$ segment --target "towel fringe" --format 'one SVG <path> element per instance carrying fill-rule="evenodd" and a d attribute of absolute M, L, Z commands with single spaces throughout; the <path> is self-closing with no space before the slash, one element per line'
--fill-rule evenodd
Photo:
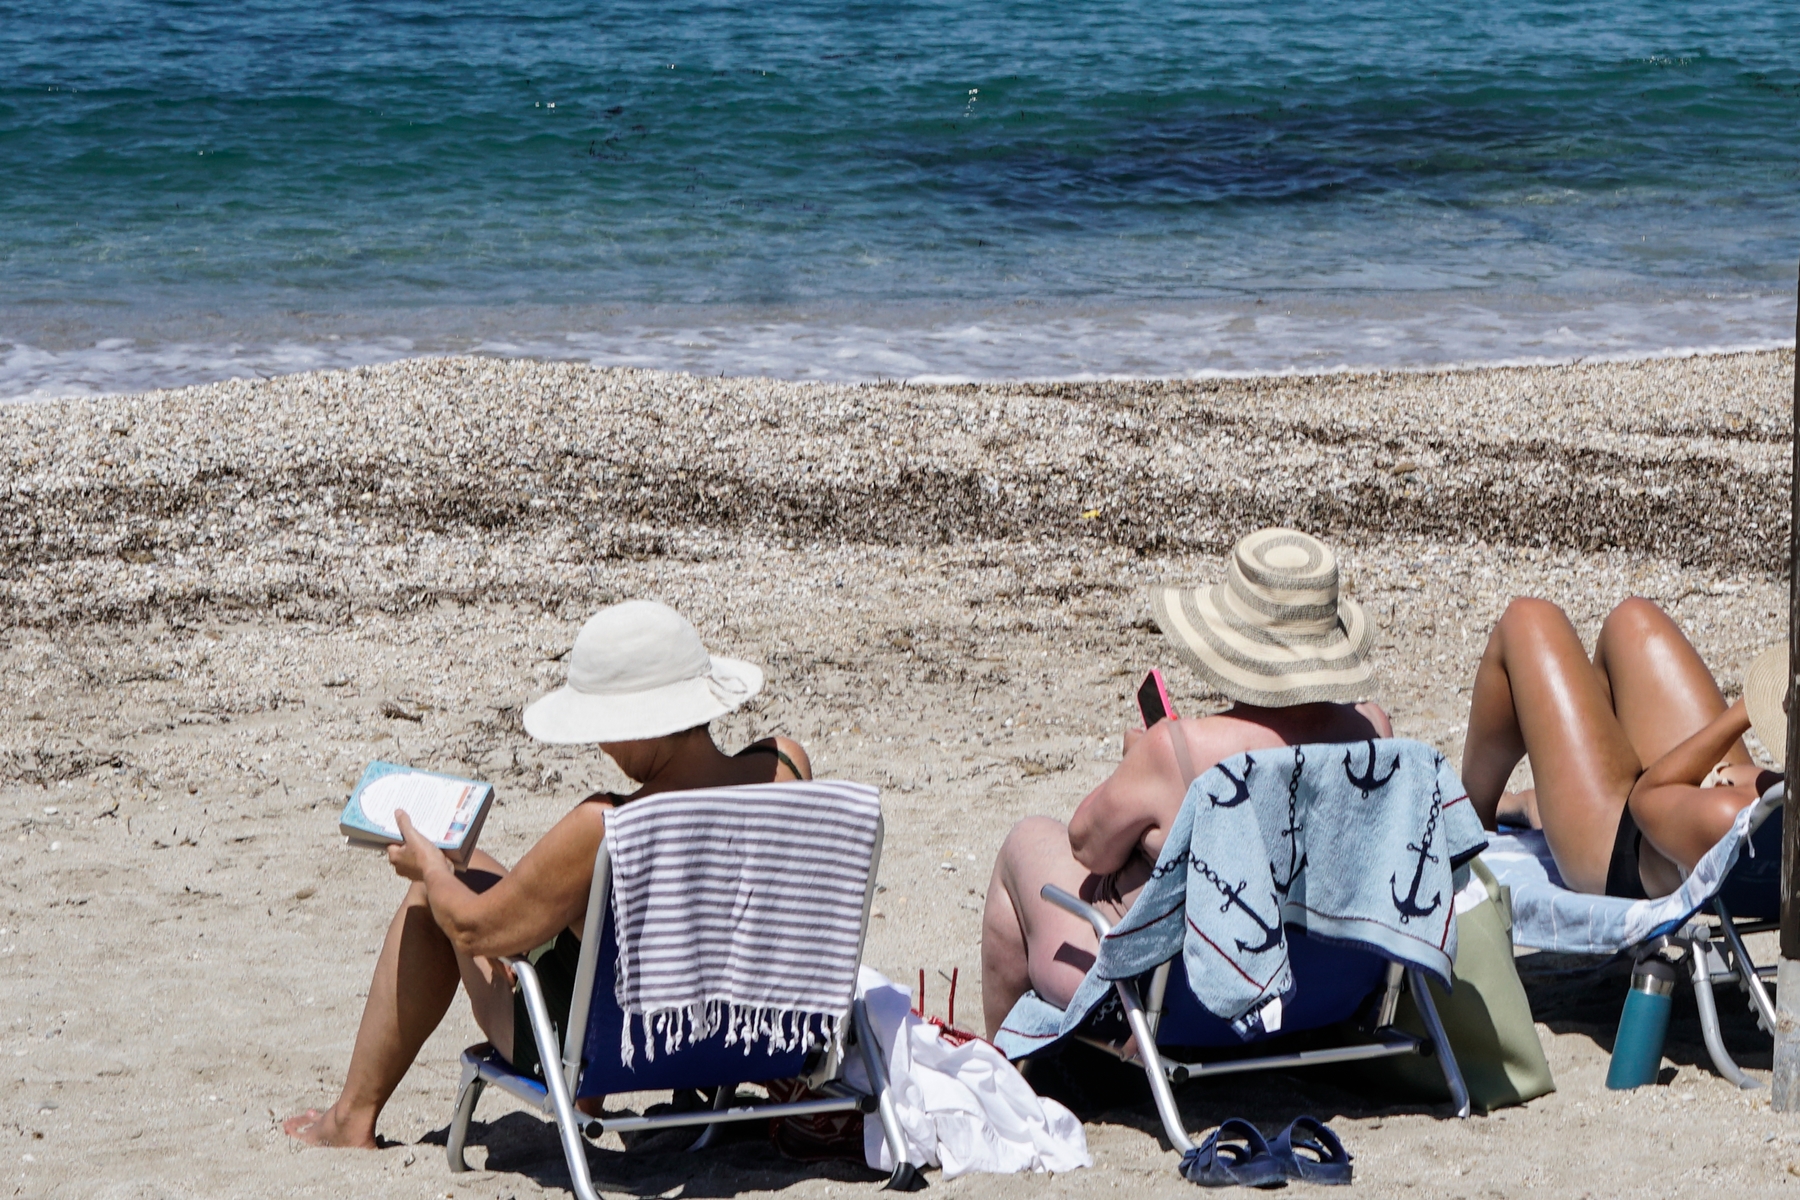
<path fill-rule="evenodd" d="M 791 1009 L 779 1006 L 745 1004 L 715 998 L 682 1006 L 671 1006 L 628 1016 L 621 1026 L 620 1057 L 624 1066 L 632 1067 L 637 1049 L 632 1030 L 634 1019 L 643 1030 L 644 1050 L 647 1061 L 655 1061 L 659 1040 L 664 1054 L 674 1054 L 689 1045 L 709 1040 L 724 1030 L 726 1046 L 742 1044 L 745 1057 L 759 1041 L 770 1055 L 798 1051 L 803 1053 L 817 1047 L 834 1049 L 840 1046 L 843 1029 L 843 1014 Z"/>

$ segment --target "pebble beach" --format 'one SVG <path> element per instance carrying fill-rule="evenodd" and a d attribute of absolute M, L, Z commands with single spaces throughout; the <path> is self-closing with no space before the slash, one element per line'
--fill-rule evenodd
<path fill-rule="evenodd" d="M 10 677 L 0 712 L 0 1195 L 527 1197 L 567 1193 L 551 1129 L 491 1092 L 472 1137 L 474 1174 L 451 1176 L 441 1151 L 462 1047 L 481 1039 L 465 1009 L 453 1011 L 385 1113 L 379 1152 L 300 1150 L 277 1119 L 336 1094 L 380 935 L 403 888 L 377 856 L 341 845 L 336 812 L 365 763 L 380 757 L 494 780 L 501 796 L 482 846 L 511 861 L 581 795 L 624 782 L 598 752 L 534 744 L 518 724 L 521 705 L 559 683 L 574 630 L 600 604 L 647 595 L 681 608 L 714 650 L 763 664 L 769 687 L 717 730 L 727 750 L 774 731 L 805 742 L 819 772 L 881 786 L 888 834 L 867 961 L 903 984 L 926 972 L 928 1011 L 944 1016 L 952 974 L 960 1024 L 980 1014 L 978 919 L 994 850 L 1020 816 L 1066 816 L 1117 760 L 1137 678 L 1161 665 L 1183 713 L 1220 705 L 1165 649 L 1148 613 L 1150 583 L 1214 580 L 1234 538 L 1267 523 L 1302 527 L 1340 548 L 1347 586 L 1376 621 L 1379 694 L 1398 731 L 1459 756 L 1470 681 L 1488 629 L 1513 595 L 1542 595 L 1566 607 L 1587 637 L 1627 594 L 1650 596 L 1680 619 L 1730 696 L 1754 655 L 1784 633 L 1794 354 L 1784 351 L 1557 366 L 1200 380 L 946 385 L 790 383 L 511 359 L 439 358 L 117 397 L 0 407 L 0 656 Z M 1661 1086 L 1620 1094 L 1602 1087 L 1623 976 L 1521 961 L 1560 1090 L 1527 1106 L 1469 1120 L 1316 1073 L 1208 1082 L 1180 1093 L 1190 1130 L 1239 1114 L 1274 1129 L 1304 1110 L 1331 1122 L 1355 1155 L 1364 1196 L 1786 1194 L 1800 1183 L 1800 1124 L 1710 1071 L 1688 999 L 1678 1003 Z M 784 1162 L 753 1129 L 705 1155 L 605 1138 L 589 1155 L 608 1196 L 871 1195 L 879 1182 L 858 1167 Z M 1057 1177 L 932 1179 L 946 1195 L 1188 1195 L 1145 1098 L 1125 1085 L 1080 1099 L 1096 1168 Z M 1769 1046 L 1735 996 L 1722 996 L 1728 1045 L 1765 1081 Z"/>

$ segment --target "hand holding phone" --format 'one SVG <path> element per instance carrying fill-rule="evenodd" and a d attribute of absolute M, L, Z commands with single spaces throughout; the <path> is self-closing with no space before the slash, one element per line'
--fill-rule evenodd
<path fill-rule="evenodd" d="M 1177 715 L 1159 670 L 1151 669 L 1137 691 L 1138 704 L 1147 730 L 1163 719 L 1175 719 Z"/>

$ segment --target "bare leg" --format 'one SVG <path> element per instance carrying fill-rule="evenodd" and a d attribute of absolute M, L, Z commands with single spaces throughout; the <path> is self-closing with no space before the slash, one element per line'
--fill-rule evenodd
<path fill-rule="evenodd" d="M 984 912 L 982 947 L 984 1016 L 990 1037 L 994 1035 L 1015 1003 L 1029 989 L 1055 1005 L 1066 1006 L 1093 964 L 1099 939 L 1090 924 L 1041 898 L 1040 889 L 1052 883 L 1106 909 L 1115 920 L 1122 910 L 1119 901 L 1101 896 L 1102 881 L 1078 862 L 1070 850 L 1067 827 L 1047 817 L 1030 817 L 1016 824 L 1003 844 L 990 883 Z"/>
<path fill-rule="evenodd" d="M 1643 764 L 1655 761 L 1725 711 L 1726 704 L 1709 669 L 1673 620 L 1652 601 L 1632 597 L 1616 607 L 1604 622 L 1593 661 L 1608 683 L 1617 716 Z M 1633 802 L 1631 813 L 1645 837 L 1640 852 L 1640 877 L 1651 895 L 1665 894 L 1678 887 L 1685 870 L 1666 850 L 1676 850 L 1689 864 L 1722 836 L 1738 806 L 1728 793 L 1702 793 L 1703 802 L 1676 805 Z M 1733 742 L 1723 761 L 1748 766 L 1753 760 L 1741 741 Z"/>
<path fill-rule="evenodd" d="M 503 1055 L 511 1053 L 511 978 L 501 963 L 460 957 L 431 914 L 422 885 L 414 883 L 391 923 L 376 964 L 342 1092 L 325 1111 L 309 1110 L 286 1119 L 282 1127 L 291 1136 L 314 1145 L 375 1148 L 375 1126 L 381 1110 L 449 1008 L 460 980 L 467 985 L 478 1022 Z M 481 866 L 498 874 L 505 870 L 482 855 Z"/>
<path fill-rule="evenodd" d="M 1621 811 L 1642 768 L 1631 742 L 1613 711 L 1605 677 L 1592 666 L 1571 623 L 1556 605 L 1523 597 L 1512 602 L 1493 631 L 1476 675 L 1462 773 L 1477 813 L 1489 826 L 1511 770 L 1529 749 L 1535 779 L 1537 811 L 1563 879 L 1576 891 L 1602 892 Z"/>
<path fill-rule="evenodd" d="M 1650 764 L 1723 713 L 1727 706 L 1710 670 L 1673 620 L 1652 601 L 1635 597 L 1622 602 L 1607 617 L 1595 648 L 1594 665 L 1605 677 L 1615 714 L 1642 763 Z M 1752 761 L 1741 741 L 1734 743 L 1727 757 L 1730 762 L 1748 765 Z"/>

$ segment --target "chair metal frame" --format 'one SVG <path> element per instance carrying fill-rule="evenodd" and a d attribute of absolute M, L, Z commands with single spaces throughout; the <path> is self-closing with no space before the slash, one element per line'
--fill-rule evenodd
<path fill-rule="evenodd" d="M 1081 1040 L 1143 1067 L 1167 1138 L 1177 1152 L 1185 1153 L 1196 1145 L 1187 1133 L 1174 1098 L 1173 1087 L 1194 1079 L 1263 1070 L 1282 1069 L 1419 1054 L 1437 1057 L 1459 1119 L 1469 1117 L 1471 1105 L 1467 1088 L 1422 971 L 1391 962 L 1370 1042 L 1214 1062 L 1178 1062 L 1165 1057 L 1156 1047 L 1168 978 L 1179 957 L 1159 965 L 1151 975 L 1147 1004 L 1140 996 L 1134 979 L 1113 981 L 1136 1047 L 1129 1055 L 1116 1046 L 1093 1039 Z M 1113 926 L 1099 910 L 1056 885 L 1045 885 L 1040 892 L 1046 900 L 1087 921 L 1103 939 Z M 1403 980 L 1410 988 L 1429 1035 L 1423 1039 L 1392 1027 Z"/>
<path fill-rule="evenodd" d="M 1767 983 L 1776 973 L 1775 965 L 1758 966 L 1743 940 L 1744 936 L 1779 929 L 1778 920 L 1735 919 L 1721 896 L 1715 895 L 1707 906 L 1716 926 L 1703 917 L 1692 919 L 1672 934 L 1654 938 L 1633 948 L 1634 958 L 1667 957 L 1667 949 L 1677 946 L 1687 952 L 1678 968 L 1692 986 L 1706 1048 L 1718 1074 L 1743 1091 L 1763 1087 L 1738 1066 L 1723 1043 L 1715 992 L 1719 984 L 1735 981 L 1761 1029 L 1773 1038 L 1777 1023 L 1775 1000 Z M 1748 830 L 1752 836 L 1774 812 L 1785 807 L 1785 782 L 1771 786 L 1783 790 L 1783 803 L 1763 814 Z"/>
<path fill-rule="evenodd" d="M 843 1046 L 833 1046 L 805 1079 L 811 1086 L 828 1094 L 821 1098 L 761 1105 L 734 1105 L 735 1082 L 717 1087 L 711 1108 L 652 1116 L 588 1116 L 576 1110 L 572 1098 L 580 1080 L 595 973 L 611 891 L 611 850 L 603 838 L 595 859 L 568 1023 L 560 1053 L 556 1044 L 553 1025 L 534 966 L 523 955 L 505 958 L 522 991 L 540 1060 L 546 1067 L 543 1083 L 519 1075 L 486 1044 L 470 1047 L 461 1056 L 462 1072 L 445 1150 L 452 1173 L 470 1170 L 464 1156 L 468 1130 L 482 1092 L 490 1083 L 555 1120 L 576 1196 L 583 1200 L 599 1200 L 587 1162 L 585 1139 L 597 1139 L 607 1132 L 625 1133 L 704 1125 L 690 1151 L 708 1146 L 720 1124 L 825 1113 L 858 1111 L 878 1114 L 895 1167 L 883 1189 L 913 1191 L 927 1186 L 917 1164 L 909 1163 L 881 1052 L 862 999 L 852 999 L 844 1042 L 857 1050 L 873 1090 L 864 1092 L 853 1087 L 842 1078 Z M 858 958 L 866 941 L 882 851 L 884 824 L 878 821 L 864 897 Z"/>

